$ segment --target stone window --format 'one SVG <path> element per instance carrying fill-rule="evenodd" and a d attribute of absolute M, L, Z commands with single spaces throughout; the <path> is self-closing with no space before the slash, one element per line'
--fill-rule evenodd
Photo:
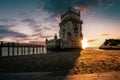
<path fill-rule="evenodd" d="M 76 23 L 74 26 L 74 33 L 78 34 L 78 27 Z"/>
<path fill-rule="evenodd" d="M 63 37 L 65 37 L 65 29 L 63 29 L 62 32 Z"/>
<path fill-rule="evenodd" d="M 67 39 L 71 39 L 71 33 L 69 31 L 67 34 Z"/>

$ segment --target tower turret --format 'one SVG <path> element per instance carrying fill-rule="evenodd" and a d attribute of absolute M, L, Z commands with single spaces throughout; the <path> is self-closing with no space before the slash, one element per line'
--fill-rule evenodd
<path fill-rule="evenodd" d="M 83 37 L 82 32 L 82 25 L 83 23 L 81 19 L 80 18 L 80 10 L 79 12 L 75 12 L 71 10 L 71 7 L 69 7 L 67 11 L 63 14 L 61 16 L 61 22 L 59 23 L 60 29 L 60 40 L 61 38 L 64 42 L 68 42 L 69 40 L 69 43 L 67 43 L 72 45 L 74 46 L 78 46 L 78 43 L 80 39 L 81 41 Z M 75 44 L 71 44 L 72 43 L 74 43 L 75 41 Z"/>
<path fill-rule="evenodd" d="M 57 34 L 55 34 L 54 39 L 57 40 L 58 39 Z"/>
<path fill-rule="evenodd" d="M 47 44 L 48 40 L 46 37 L 45 43 Z"/>

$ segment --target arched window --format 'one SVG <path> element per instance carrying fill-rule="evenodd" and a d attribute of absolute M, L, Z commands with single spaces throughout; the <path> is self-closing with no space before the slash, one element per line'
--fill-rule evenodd
<path fill-rule="evenodd" d="M 71 33 L 69 31 L 67 34 L 67 38 L 70 39 L 71 39 Z"/>

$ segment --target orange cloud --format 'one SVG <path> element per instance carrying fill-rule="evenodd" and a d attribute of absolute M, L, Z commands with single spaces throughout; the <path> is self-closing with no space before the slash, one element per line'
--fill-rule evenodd
<path fill-rule="evenodd" d="M 101 36 L 109 36 L 111 34 L 106 34 L 108 33 L 104 34 L 101 34 Z"/>
<path fill-rule="evenodd" d="M 91 40 L 86 41 L 88 42 L 94 42 L 98 40 L 99 39 L 95 39 Z"/>
<path fill-rule="evenodd" d="M 44 38 L 49 38 L 54 36 L 43 36 L 43 35 L 39 37 Z"/>

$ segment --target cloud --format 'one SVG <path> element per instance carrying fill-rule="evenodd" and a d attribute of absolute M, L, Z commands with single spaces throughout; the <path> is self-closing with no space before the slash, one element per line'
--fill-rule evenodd
<path fill-rule="evenodd" d="M 105 34 L 101 34 L 101 36 L 109 36 L 111 34 L 106 33 Z"/>
<path fill-rule="evenodd" d="M 94 42 L 98 40 L 99 39 L 95 39 L 91 40 L 86 41 L 88 42 Z"/>
<path fill-rule="evenodd" d="M 41 31 L 40 26 L 42 25 L 40 24 L 41 25 L 37 24 L 40 22 L 38 22 L 32 18 L 25 18 L 27 19 L 23 19 L 22 22 L 28 23 L 28 26 L 35 32 L 39 30 Z"/>
<path fill-rule="evenodd" d="M 7 23 L 8 23 L 8 19 L 6 18 L 2 18 L 1 20 L 0 18 L 0 22 Z"/>
<path fill-rule="evenodd" d="M 30 22 L 34 23 L 35 21 L 31 18 L 26 18 L 28 19 L 23 19 L 22 22 L 29 22 L 32 23 Z"/>
<path fill-rule="evenodd" d="M 86 17 L 90 20 L 94 20 L 98 15 L 97 12 L 93 12 L 91 13 Z"/>
<path fill-rule="evenodd" d="M 39 29 L 40 25 L 37 24 L 41 22 L 37 22 L 35 19 L 31 18 L 25 18 L 27 19 L 23 19 L 22 22 L 24 22 L 28 23 L 29 26 L 33 29 Z"/>
<path fill-rule="evenodd" d="M 12 23 L 16 21 L 16 19 L 9 18 L 11 19 L 7 18 L 1 18 L 0 21 L 2 23 Z"/>
<path fill-rule="evenodd" d="M 34 32 L 41 32 L 43 30 L 41 29 L 35 29 Z"/>
<path fill-rule="evenodd" d="M 74 10 L 75 8 L 76 10 L 81 12 L 82 14 L 88 11 L 92 6 L 79 7 L 80 6 L 74 6 Z"/>
<path fill-rule="evenodd" d="M 39 5 L 38 4 L 37 8 L 43 8 L 41 9 L 45 10 L 49 12 L 53 12 L 55 14 L 63 13 L 65 10 L 66 12 L 66 10 L 69 6 L 74 7 L 74 11 L 75 9 L 79 10 L 77 9 L 84 11 L 86 11 L 90 9 L 99 5 L 99 1 L 97 0 L 88 0 L 90 1 L 86 0 L 40 0 Z"/>
<path fill-rule="evenodd" d="M 80 13 L 84 13 L 88 11 L 93 8 L 99 7 L 101 5 L 105 5 L 106 7 L 109 6 L 113 6 L 113 2 L 114 4 L 115 0 L 39 0 L 38 5 L 37 3 L 36 11 L 42 11 L 40 10 L 45 11 L 47 11 L 51 13 L 55 13 L 53 14 L 53 18 L 54 16 L 59 14 L 65 12 L 68 7 L 70 6 L 74 9 L 72 10 L 77 10 L 82 12 Z"/>
<path fill-rule="evenodd" d="M 49 30 L 50 30 L 50 28 L 43 25 L 46 23 L 44 23 L 38 22 L 32 18 L 25 18 L 27 19 L 23 19 L 22 22 L 28 23 L 29 28 L 31 28 L 33 32 L 32 34 L 33 38 L 34 36 L 38 36 L 41 35 L 41 34 L 44 29 Z"/>
<path fill-rule="evenodd" d="M 113 0 L 112 2 L 111 0 L 108 4 L 109 7 L 112 7 L 114 4 Z"/>
<path fill-rule="evenodd" d="M 23 22 L 26 24 L 28 25 L 26 26 L 30 26 L 29 27 L 33 32 L 31 36 L 34 38 L 37 38 L 38 37 L 42 39 L 42 40 L 46 38 L 48 38 L 48 39 L 54 36 L 50 36 L 58 32 L 59 30 L 57 29 L 59 29 L 58 25 L 59 27 L 58 21 L 55 19 L 57 19 L 61 16 L 58 15 L 53 17 L 55 18 L 50 17 L 53 15 L 51 13 L 44 11 L 43 12 L 42 11 L 38 17 L 37 15 L 37 18 L 32 17 L 30 18 L 26 18 L 20 21 Z"/>
<path fill-rule="evenodd" d="M 25 38 L 29 36 L 22 33 L 16 32 L 9 29 L 10 26 L 8 25 L 0 25 L 0 37 L 1 39 L 6 37 L 10 37 L 21 38 Z"/>
<path fill-rule="evenodd" d="M 20 12 L 19 15 L 21 16 L 25 16 L 28 15 L 24 12 Z"/>
<path fill-rule="evenodd" d="M 47 30 L 51 30 L 51 28 L 45 26 L 44 29 Z"/>
<path fill-rule="evenodd" d="M 40 12 L 44 10 L 41 8 L 36 8 L 35 10 L 36 12 Z"/>
<path fill-rule="evenodd" d="M 46 14 L 45 14 L 42 16 L 40 15 L 41 18 L 39 19 L 37 16 L 38 20 L 37 19 L 29 18 L 23 19 L 22 22 L 27 23 L 27 24 L 29 27 L 29 29 L 30 27 L 33 32 L 31 36 L 34 37 L 39 37 L 44 39 L 45 38 L 51 38 L 52 36 L 50 35 L 54 34 L 52 33 L 58 30 L 57 28 L 59 28 L 57 23 L 54 18 L 51 18 L 49 14 L 50 13 Z M 49 29 L 51 31 L 49 34 Z M 47 15 L 47 17 L 45 16 Z M 54 25 L 54 29 L 53 27 Z"/>
<path fill-rule="evenodd" d="M 41 35 L 40 37 L 42 38 L 46 38 L 44 39 L 49 38 L 54 36 L 48 36 L 50 35 L 45 36 Z"/>
<path fill-rule="evenodd" d="M 45 41 L 29 41 L 30 44 L 34 44 L 41 45 L 45 45 Z"/>
<path fill-rule="evenodd" d="M 53 17 L 53 19 L 59 23 L 60 21 L 60 16 L 62 15 L 59 14 Z"/>
<path fill-rule="evenodd" d="M 100 3 L 102 3 L 106 4 L 106 8 L 109 8 L 114 6 L 116 2 L 116 0 L 99 0 Z"/>

